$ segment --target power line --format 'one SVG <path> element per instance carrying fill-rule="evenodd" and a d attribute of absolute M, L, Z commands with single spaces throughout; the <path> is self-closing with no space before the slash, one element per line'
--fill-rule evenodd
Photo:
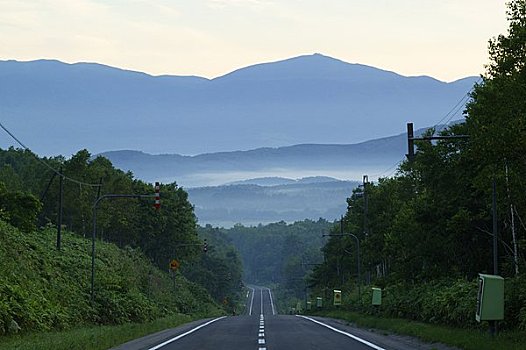
<path fill-rule="evenodd" d="M 371 177 L 379 178 L 381 176 L 388 173 L 387 177 L 388 176 L 390 175 L 395 171 L 396 171 L 397 166 L 401 164 L 399 163 L 402 163 L 404 159 L 401 159 L 383 171 L 379 173 L 371 175 Z"/>
<path fill-rule="evenodd" d="M 68 177 L 56 169 L 54 168 L 46 162 L 35 155 L 36 160 L 51 170 L 57 175 L 68 181 L 81 185 L 89 186 L 94 187 L 99 187 L 102 185 L 100 184 L 92 184 L 84 182 Z M 31 150 L 30 148 L 25 145 L 11 132 L 0 122 L 0 128 L 1 128 L 14 140 L 21 146 L 24 150 L 29 151 L 34 154 Z"/>
<path fill-rule="evenodd" d="M 465 104 L 466 103 L 463 103 L 459 105 L 455 112 L 450 115 L 450 117 L 443 123 L 447 125 L 455 116 L 459 114 L 460 111 L 464 108 Z M 465 102 L 467 102 L 469 96 L 467 94 L 465 97 Z"/>
<path fill-rule="evenodd" d="M 459 109 L 463 107 L 469 98 L 470 94 L 473 90 L 475 85 L 469 89 L 456 104 L 452 107 L 450 111 L 439 120 L 433 127 L 433 129 L 437 129 L 435 128 L 442 123 L 447 124 L 453 117 L 453 116 L 457 114 Z M 477 84 L 481 82 L 481 78 L 479 78 L 475 84 Z"/>
<path fill-rule="evenodd" d="M 441 118 L 433 127 L 433 130 L 442 123 L 447 125 L 460 111 L 465 105 L 470 96 L 470 94 L 473 90 L 474 87 L 471 87 L 462 97 L 451 109 L 448 113 Z M 392 165 L 381 173 L 371 175 L 371 177 L 375 177 L 378 178 L 383 175 L 390 176 L 395 172 L 398 165 L 403 162 L 404 158 Z M 479 78 L 475 84 L 481 83 L 481 78 Z"/>

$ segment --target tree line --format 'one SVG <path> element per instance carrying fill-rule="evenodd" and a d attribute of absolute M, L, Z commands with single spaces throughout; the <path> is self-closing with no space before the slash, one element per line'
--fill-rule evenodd
<path fill-rule="evenodd" d="M 222 236 L 229 240 L 235 246 L 241 257 L 243 269 L 243 278 L 247 283 L 271 287 L 276 295 L 276 301 L 278 308 L 282 312 L 286 311 L 290 305 L 294 305 L 298 302 L 302 302 L 306 296 L 307 286 L 305 278 L 322 259 L 322 255 L 320 249 L 323 245 L 323 239 L 322 234 L 327 232 L 333 224 L 322 218 L 316 221 L 308 219 L 291 223 L 282 221 L 265 225 L 249 226 L 238 224 L 228 229 L 223 228 L 219 229 L 208 226 L 204 228 L 210 232 L 214 230 L 216 236 Z"/>

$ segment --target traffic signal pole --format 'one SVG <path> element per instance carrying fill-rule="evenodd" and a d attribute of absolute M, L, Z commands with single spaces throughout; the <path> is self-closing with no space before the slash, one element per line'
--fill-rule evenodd
<path fill-rule="evenodd" d="M 414 128 L 413 123 L 409 122 L 407 126 L 408 153 L 406 155 L 409 161 L 413 160 L 415 156 L 414 147 L 414 141 L 426 141 L 439 140 L 460 139 L 468 139 L 471 137 L 468 135 L 454 135 L 434 136 L 430 136 L 414 137 Z"/>

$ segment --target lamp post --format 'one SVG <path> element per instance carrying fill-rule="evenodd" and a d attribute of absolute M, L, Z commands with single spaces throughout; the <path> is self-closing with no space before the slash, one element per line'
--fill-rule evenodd
<path fill-rule="evenodd" d="M 361 269 L 360 264 L 361 266 L 360 259 L 360 242 L 359 238 L 355 235 L 351 233 L 342 233 L 338 234 L 325 234 L 321 235 L 324 237 L 329 236 L 334 236 L 338 237 L 349 236 L 355 239 L 356 243 L 357 251 L 357 266 L 358 294 L 360 301 L 361 299 L 361 286 L 360 288 L 361 280 Z"/>

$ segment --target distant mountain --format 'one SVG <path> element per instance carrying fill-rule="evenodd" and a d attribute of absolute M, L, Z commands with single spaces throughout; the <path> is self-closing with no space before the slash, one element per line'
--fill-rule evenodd
<path fill-rule="evenodd" d="M 371 180 L 381 176 L 386 176 L 396 169 L 396 163 L 404 158 L 407 151 L 406 133 L 394 136 L 371 140 L 362 143 L 345 145 L 325 144 L 307 144 L 276 148 L 266 148 L 244 151 L 210 153 L 193 156 L 171 155 L 153 155 L 137 151 L 112 151 L 99 154 L 112 161 L 115 166 L 126 171 L 131 171 L 139 178 L 149 181 L 175 182 L 186 187 L 212 186 L 226 184 L 251 184 L 266 186 L 300 183 L 310 183 L 334 181 L 335 178 L 360 180 L 364 174 L 370 175 Z M 426 129 L 419 129 L 415 133 L 420 134 Z M 301 180 L 291 180 L 297 177 Z"/>
<path fill-rule="evenodd" d="M 261 177 L 259 178 L 249 179 L 237 181 L 229 182 L 224 185 L 248 185 L 269 186 L 274 186 L 292 184 L 297 183 L 297 180 L 287 178 L 279 177 Z"/>
<path fill-rule="evenodd" d="M 91 63 L 66 64 L 58 61 L 42 60 L 28 62 L 0 61 L 0 120 L 35 152 L 42 155 L 71 154 L 85 147 L 96 154 L 105 150 L 136 149 L 152 153 L 194 154 L 271 147 L 267 151 L 287 145 L 351 144 L 404 131 L 406 120 L 414 121 L 417 126 L 431 125 L 442 118 L 472 86 L 477 77 L 469 77 L 448 84 L 429 77 L 407 77 L 391 72 L 359 64 L 352 64 L 318 54 L 314 54 L 243 68 L 212 80 L 189 76 L 154 76 Z M 12 141 L 4 134 L 0 134 L 0 147 L 11 145 Z M 289 148 L 288 152 L 303 151 L 308 146 Z"/>
<path fill-rule="evenodd" d="M 299 179 L 294 179 L 279 177 L 264 177 L 244 180 L 231 182 L 224 184 L 227 185 L 247 185 L 270 186 L 288 185 L 295 184 L 307 184 L 318 183 L 335 182 L 340 180 L 335 178 L 324 176 L 315 176 L 311 177 L 307 177 Z"/>
<path fill-rule="evenodd" d="M 337 181 L 305 182 L 297 181 L 291 184 L 264 186 L 249 184 L 229 185 L 188 189 L 190 202 L 195 206 L 195 211 L 201 225 L 210 224 L 217 226 L 230 227 L 237 223 L 241 223 L 245 225 L 255 225 L 281 221 L 292 222 L 307 219 L 317 220 L 321 217 L 330 220 L 338 219 L 346 210 L 346 198 L 352 194 L 352 190 L 359 184 L 358 182 L 342 181 Z"/>

